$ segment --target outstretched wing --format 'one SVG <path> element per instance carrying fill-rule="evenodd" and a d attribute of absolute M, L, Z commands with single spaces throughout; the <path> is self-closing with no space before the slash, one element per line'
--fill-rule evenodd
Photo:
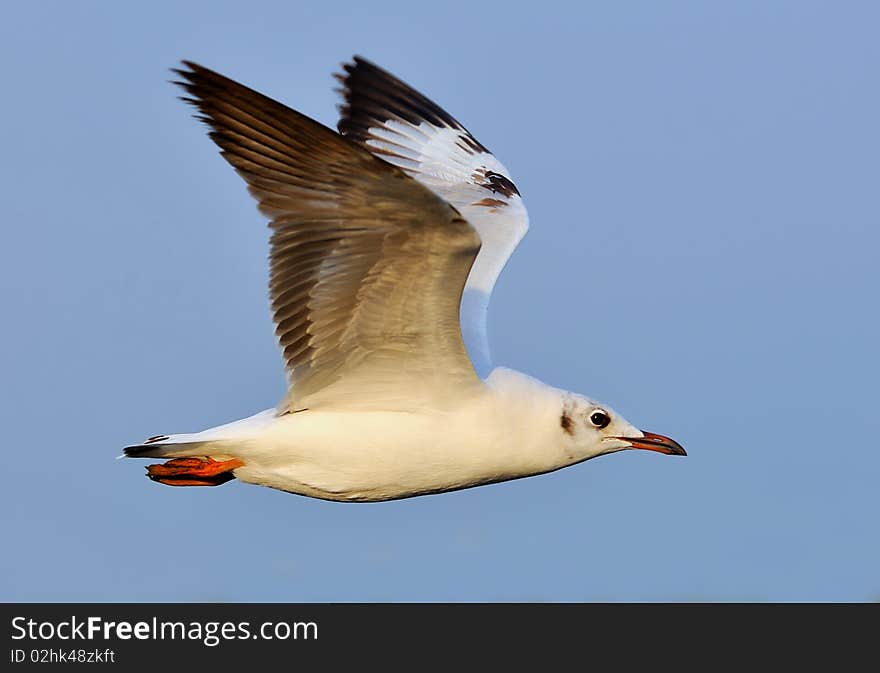
<path fill-rule="evenodd" d="M 270 292 L 275 324 L 292 386 L 285 406 L 288 410 L 325 405 L 392 408 L 396 400 L 406 406 L 421 403 L 442 404 L 442 399 L 458 397 L 467 386 L 480 385 L 463 346 L 459 324 L 459 304 L 465 281 L 480 247 L 479 235 L 450 205 L 397 168 L 371 155 L 357 144 L 297 112 L 223 76 L 194 63 L 184 62 L 188 69 L 179 71 L 188 101 L 198 108 L 223 156 L 245 180 L 261 211 L 272 220 Z"/>
<path fill-rule="evenodd" d="M 399 167 L 456 208 L 477 229 L 482 241 L 482 248 L 468 278 L 461 308 L 461 325 L 468 351 L 479 373 L 485 376 L 491 366 L 486 329 L 486 321 L 489 298 L 498 276 L 515 248 L 528 229 L 528 215 L 518 191 L 505 167 L 454 118 L 430 100 L 386 71 L 360 57 L 354 57 L 353 62 L 343 66 L 345 73 L 338 75 L 345 102 L 340 108 L 339 131 L 386 161 Z"/>

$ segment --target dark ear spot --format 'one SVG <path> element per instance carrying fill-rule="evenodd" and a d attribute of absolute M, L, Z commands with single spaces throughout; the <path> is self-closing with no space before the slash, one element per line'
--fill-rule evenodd
<path fill-rule="evenodd" d="M 564 409 L 561 415 L 560 420 L 560 424 L 564 432 L 570 435 L 574 435 L 574 423 L 572 418 L 569 414 L 567 410 Z"/>

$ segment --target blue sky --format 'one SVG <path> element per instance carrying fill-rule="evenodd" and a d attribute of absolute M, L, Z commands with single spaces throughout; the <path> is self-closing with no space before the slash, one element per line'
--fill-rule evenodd
<path fill-rule="evenodd" d="M 0 22 L 0 76 L 3 81 L 0 278 L 3 443 L 0 600 L 172 601 L 559 600 L 880 600 L 878 358 L 880 90 L 877 3 L 784 2 L 592 2 L 499 7 L 497 3 L 166 3 L 6 3 Z M 274 406 L 285 386 L 265 299 L 267 230 L 240 180 L 222 159 L 167 80 L 181 57 L 211 66 L 331 126 L 336 119 L 333 71 L 355 52 L 366 56 L 418 87 L 457 117 L 508 166 L 530 209 L 532 227 L 499 281 L 489 316 L 495 361 L 604 401 L 639 426 L 677 438 L 690 452 L 683 460 L 638 451 L 608 456 L 549 475 L 438 496 L 369 505 L 328 503 L 236 483 L 213 489 L 168 489 L 143 478 L 143 461 L 114 461 L 122 446 L 158 433 L 193 431 Z"/>

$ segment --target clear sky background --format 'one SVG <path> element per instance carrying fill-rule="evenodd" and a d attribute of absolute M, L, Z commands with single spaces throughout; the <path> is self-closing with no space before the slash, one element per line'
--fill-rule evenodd
<path fill-rule="evenodd" d="M 880 425 L 878 421 L 880 248 L 880 10 L 874 2 L 607 2 L 572 3 L 410 2 L 5 3 L 0 11 L 0 190 L 2 434 L 0 600 L 175 601 L 553 600 L 880 600 Z M 242 184 L 177 96 L 168 68 L 184 57 L 217 69 L 333 127 L 336 117 L 333 71 L 354 53 L 365 55 L 423 91 L 459 119 L 508 166 L 530 209 L 532 227 L 499 281 L 489 316 L 495 361 L 606 402 L 640 427 L 676 437 L 690 453 L 682 459 L 635 451 L 604 457 L 548 475 L 454 493 L 379 504 L 329 503 L 233 482 L 218 488 L 167 488 L 144 478 L 144 461 L 114 460 L 122 446 L 154 434 L 200 430 L 274 406 L 285 388 L 266 300 L 267 228 Z"/>

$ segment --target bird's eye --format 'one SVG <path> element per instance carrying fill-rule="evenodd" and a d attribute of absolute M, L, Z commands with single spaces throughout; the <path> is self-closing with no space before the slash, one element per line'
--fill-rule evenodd
<path fill-rule="evenodd" d="M 605 428 L 610 422 L 610 417 L 605 411 L 601 410 L 596 410 L 589 417 L 590 421 L 595 427 L 600 428 Z"/>

